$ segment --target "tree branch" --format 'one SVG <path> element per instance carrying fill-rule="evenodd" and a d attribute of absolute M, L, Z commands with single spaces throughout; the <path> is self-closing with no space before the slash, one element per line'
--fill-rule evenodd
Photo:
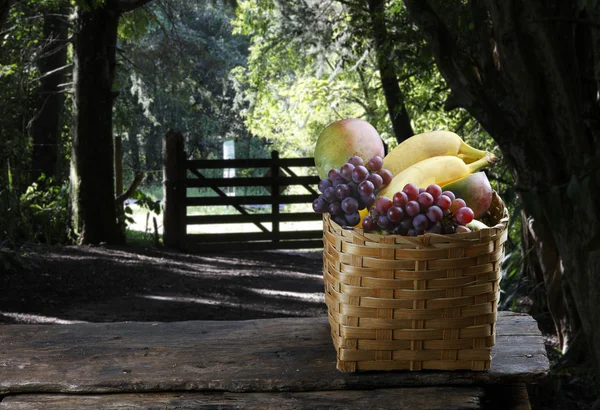
<path fill-rule="evenodd" d="M 486 129 L 503 130 L 508 129 L 505 118 L 496 97 L 492 94 L 498 90 L 486 90 L 482 85 L 477 63 L 473 60 L 465 50 L 461 50 L 457 44 L 454 36 L 442 20 L 432 8 L 427 0 L 405 0 L 404 4 L 411 18 L 419 28 L 432 49 L 438 69 L 446 81 L 452 92 L 452 100 L 448 106 L 466 108 Z"/>
<path fill-rule="evenodd" d="M 117 7 L 118 11 L 122 13 L 134 10 L 135 9 L 143 6 L 153 0 L 119 0 L 117 3 Z"/>
<path fill-rule="evenodd" d="M 123 202 L 134 194 L 138 186 L 142 183 L 146 176 L 145 172 L 137 172 L 129 188 L 123 193 L 116 197 L 115 202 L 118 205 L 122 204 Z"/>

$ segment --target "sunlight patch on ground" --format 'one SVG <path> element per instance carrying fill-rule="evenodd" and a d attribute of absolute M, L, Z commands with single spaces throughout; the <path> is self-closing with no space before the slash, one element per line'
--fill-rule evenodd
<path fill-rule="evenodd" d="M 247 305 L 241 302 L 233 302 L 208 298 L 188 297 L 165 296 L 151 295 L 136 295 L 139 297 L 151 300 L 170 302 L 187 303 L 194 303 L 242 309 L 259 312 L 289 316 L 303 316 L 312 317 L 317 316 L 316 312 L 320 312 L 320 309 L 305 309 L 300 313 L 297 311 L 277 308 L 268 304 L 264 305 Z"/>
<path fill-rule="evenodd" d="M 297 292 L 274 290 L 270 289 L 250 288 L 244 288 L 247 290 L 254 293 L 267 296 L 275 296 L 305 301 L 319 303 L 324 303 L 325 301 L 323 293 L 309 293 Z"/>
<path fill-rule="evenodd" d="M 143 298 L 152 300 L 173 302 L 194 303 L 209 305 L 214 305 L 232 307 L 239 307 L 242 305 L 238 302 L 230 302 L 222 300 L 211 299 L 207 298 L 189 297 L 168 296 L 146 295 L 137 295 Z"/>
<path fill-rule="evenodd" d="M 66 320 L 53 317 L 42 316 L 38 315 L 30 314 L 7 312 L 0 312 L 0 316 L 4 316 L 15 320 L 20 323 L 33 324 L 66 324 L 89 323 L 85 321 L 75 320 Z"/>

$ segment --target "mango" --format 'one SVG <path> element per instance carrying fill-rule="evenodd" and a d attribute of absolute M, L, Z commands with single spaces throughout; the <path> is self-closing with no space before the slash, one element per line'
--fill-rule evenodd
<path fill-rule="evenodd" d="M 349 158 L 356 155 L 362 158 L 365 163 L 374 156 L 378 156 L 385 157 L 385 152 L 383 142 L 377 130 L 368 122 L 364 120 L 355 118 L 348 118 L 331 123 L 322 131 L 317 140 L 314 153 L 315 165 L 320 178 L 325 178 L 331 169 L 338 169 L 347 162 Z"/>
<path fill-rule="evenodd" d="M 479 218 L 486 213 L 490 206 L 492 201 L 492 188 L 485 172 L 481 171 L 472 174 L 442 186 L 442 191 L 452 191 L 457 198 L 461 198 L 465 201 L 467 206 L 473 210 L 475 219 Z"/>

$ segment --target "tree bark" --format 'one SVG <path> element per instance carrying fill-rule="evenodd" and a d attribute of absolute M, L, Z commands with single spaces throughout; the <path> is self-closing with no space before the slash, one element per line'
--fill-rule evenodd
<path fill-rule="evenodd" d="M 85 7 L 78 7 L 76 11 L 76 34 L 74 48 L 74 85 L 75 91 L 73 113 L 73 145 L 71 175 L 71 185 L 73 224 L 81 244 L 95 244 L 103 242 L 114 244 L 125 242 L 118 223 L 115 202 L 113 150 L 113 102 L 116 95 L 112 88 L 114 83 L 118 25 L 121 13 L 133 10 L 150 2 L 152 0 L 106 0 L 101 4 L 91 0 L 85 0 Z"/>
<path fill-rule="evenodd" d="M 414 135 L 414 133 L 404 101 L 404 97 L 400 88 L 393 61 L 393 48 L 388 36 L 385 18 L 385 0 L 368 0 L 371 29 L 373 34 L 376 52 L 376 58 L 387 107 L 397 142 L 400 143 L 405 140 Z"/>
<path fill-rule="evenodd" d="M 113 92 L 112 88 L 114 77 L 117 33 L 119 14 L 113 1 L 107 0 L 103 6 L 78 8 L 76 18 L 76 34 L 74 48 L 74 86 L 75 90 L 73 111 L 74 119 L 72 163 L 72 184 L 74 226 L 80 236 L 79 242 L 83 244 L 118 243 L 124 241 L 118 225 L 115 205 L 112 122 Z"/>
<path fill-rule="evenodd" d="M 42 77 L 37 92 L 37 103 L 35 115 L 29 125 L 29 131 L 33 141 L 32 160 L 32 171 L 31 178 L 32 182 L 36 181 L 42 173 L 53 178 L 57 176 L 61 141 L 62 120 L 64 105 L 64 96 L 63 91 L 59 89 L 59 85 L 64 84 L 66 76 L 64 68 L 67 66 L 68 8 L 63 6 L 56 10 L 48 10 L 50 13 L 45 13 L 43 29 L 44 43 L 38 61 L 39 72 Z"/>
<path fill-rule="evenodd" d="M 595 99 L 599 89 L 595 69 L 600 50 L 595 41 L 600 20 L 594 12 L 578 10 L 576 2 L 548 1 L 492 1 L 472 0 L 473 19 L 472 48 L 459 47 L 455 37 L 426 0 L 404 0 L 407 10 L 432 47 L 438 68 L 452 90 L 457 102 L 474 116 L 498 143 L 512 171 L 524 205 L 527 228 L 535 240 L 533 249 L 539 262 L 548 297 L 549 305 L 566 351 L 582 329 L 587 343 L 587 355 L 600 369 L 600 309 L 597 303 L 600 298 L 600 252 L 596 244 L 600 239 L 600 195 L 597 187 L 600 183 L 600 109 Z"/>
<path fill-rule="evenodd" d="M 0 0 L 0 31 L 3 30 L 5 24 L 8 18 L 10 8 L 11 8 L 13 1 L 14 0 Z"/>

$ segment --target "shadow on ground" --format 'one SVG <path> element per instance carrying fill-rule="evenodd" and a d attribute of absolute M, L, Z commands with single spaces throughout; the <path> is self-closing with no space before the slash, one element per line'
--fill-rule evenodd
<path fill-rule="evenodd" d="M 23 269 L 8 272 L 0 276 L 0 323 L 69 323 L 75 321 L 103 322 L 126 321 L 236 320 L 293 316 L 324 316 L 326 312 L 323 296 L 322 251 L 261 251 L 198 255 L 191 255 L 159 249 L 129 246 L 125 247 L 71 247 L 32 247 L 22 254 Z"/>

